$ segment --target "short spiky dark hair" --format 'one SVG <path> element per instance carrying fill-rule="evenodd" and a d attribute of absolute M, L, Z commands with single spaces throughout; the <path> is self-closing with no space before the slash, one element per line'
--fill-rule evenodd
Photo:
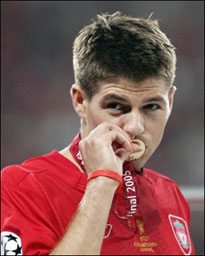
<path fill-rule="evenodd" d="M 90 100 L 97 91 L 101 83 L 105 81 L 112 81 L 116 78 L 123 78 L 138 82 L 142 81 L 148 78 L 155 77 L 164 78 L 170 86 L 175 79 L 176 60 L 175 49 L 167 37 L 160 29 L 157 21 L 153 20 L 123 16 L 119 11 L 111 15 L 107 14 L 97 15 L 98 20 L 83 28 L 74 42 L 73 49 L 73 60 L 75 79 L 75 83 L 79 84 L 84 90 Z"/>

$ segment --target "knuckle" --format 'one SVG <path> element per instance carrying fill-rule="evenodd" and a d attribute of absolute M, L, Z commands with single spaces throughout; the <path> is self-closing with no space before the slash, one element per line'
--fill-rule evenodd
<path fill-rule="evenodd" d="M 80 150 L 81 149 L 84 148 L 84 140 L 80 140 L 79 145 Z"/>
<path fill-rule="evenodd" d="M 98 135 L 100 136 L 96 136 L 96 137 L 92 139 L 92 145 L 95 145 L 93 146 L 100 144 L 102 141 L 102 135 Z"/>
<path fill-rule="evenodd" d="M 96 137 L 92 137 L 89 142 L 90 145 L 93 146 L 96 144 Z"/>
<path fill-rule="evenodd" d="M 102 129 L 106 127 L 107 126 L 107 122 L 102 122 L 98 127 L 98 129 Z"/>

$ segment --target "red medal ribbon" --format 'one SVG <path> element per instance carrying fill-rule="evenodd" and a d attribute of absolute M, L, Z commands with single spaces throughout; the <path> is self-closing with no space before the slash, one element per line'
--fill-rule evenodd
<path fill-rule="evenodd" d="M 69 145 L 69 149 L 72 155 L 76 161 L 78 163 L 85 173 L 86 173 L 83 161 L 82 156 L 79 149 L 79 143 L 81 139 L 80 132 L 74 137 L 74 138 L 71 144 Z"/>
<path fill-rule="evenodd" d="M 124 224 L 128 227 L 127 221 L 129 221 L 129 228 L 135 232 L 137 232 L 137 227 L 136 223 L 139 217 L 139 212 L 144 222 L 145 233 L 148 234 L 153 230 L 161 223 L 161 219 L 157 209 L 153 194 L 154 194 L 154 185 L 150 179 L 144 175 L 143 170 L 136 170 L 133 166 L 132 162 L 126 161 L 123 165 L 122 188 L 117 194 L 116 192 L 113 200 L 112 209 L 116 215 L 118 217 L 124 220 Z M 74 158 L 84 171 L 86 173 L 82 157 L 79 148 L 79 141 L 81 140 L 80 133 L 78 133 L 73 140 L 69 147 L 70 151 Z"/>

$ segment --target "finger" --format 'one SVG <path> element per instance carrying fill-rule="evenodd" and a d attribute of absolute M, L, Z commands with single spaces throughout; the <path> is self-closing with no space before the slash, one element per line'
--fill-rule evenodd
<path fill-rule="evenodd" d="M 124 148 L 120 148 L 115 151 L 115 155 L 121 159 L 122 163 L 127 160 L 130 154 L 131 153 L 127 152 Z"/>
<path fill-rule="evenodd" d="M 126 132 L 125 132 L 119 127 L 111 123 L 107 122 L 104 122 L 102 123 L 93 130 L 90 133 L 91 137 L 93 135 L 99 135 L 109 131 L 115 131 L 120 133 L 126 137 L 126 141 L 127 140 L 131 142 L 131 139 Z"/>
<path fill-rule="evenodd" d="M 132 144 L 130 140 L 127 139 L 127 135 L 126 137 L 124 134 L 117 132 L 113 130 L 109 132 L 108 132 L 103 136 L 105 139 L 105 141 L 107 137 L 107 139 L 109 144 L 111 145 L 114 143 L 112 142 L 117 142 L 123 149 L 124 147 L 124 150 L 128 152 L 132 152 L 133 150 Z"/>

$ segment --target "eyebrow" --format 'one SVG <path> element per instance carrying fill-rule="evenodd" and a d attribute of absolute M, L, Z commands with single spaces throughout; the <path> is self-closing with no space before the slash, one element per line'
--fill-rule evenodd
<path fill-rule="evenodd" d="M 115 100 L 120 101 L 126 103 L 128 103 L 129 102 L 126 97 L 123 97 L 119 95 L 115 94 L 108 94 L 104 96 L 102 100 L 103 101 Z"/>
<path fill-rule="evenodd" d="M 152 97 L 144 100 L 145 103 L 156 102 L 161 102 L 166 103 L 165 99 L 161 96 L 155 96 L 157 97 Z"/>
<path fill-rule="evenodd" d="M 125 97 L 115 94 L 108 94 L 104 96 L 101 102 L 106 101 L 115 100 L 120 101 L 124 103 L 129 103 L 129 100 Z M 165 99 L 161 96 L 156 96 L 154 97 L 148 98 L 144 100 L 144 103 L 157 102 L 159 102 L 166 103 Z"/>

